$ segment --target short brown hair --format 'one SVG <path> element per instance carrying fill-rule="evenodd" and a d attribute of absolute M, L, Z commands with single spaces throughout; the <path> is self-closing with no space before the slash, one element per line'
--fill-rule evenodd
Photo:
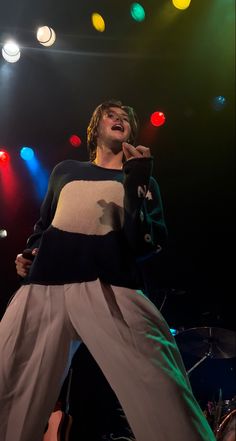
<path fill-rule="evenodd" d="M 103 103 L 98 106 L 94 111 L 90 120 L 87 130 L 87 145 L 89 153 L 90 159 L 92 161 L 96 158 L 97 140 L 97 128 L 104 110 L 106 110 L 112 107 L 117 107 L 123 110 L 128 114 L 131 130 L 129 142 L 132 144 L 134 143 L 137 135 L 138 129 L 138 119 L 136 114 L 133 108 L 128 106 L 123 105 L 121 101 L 114 100 L 110 100 Z"/>

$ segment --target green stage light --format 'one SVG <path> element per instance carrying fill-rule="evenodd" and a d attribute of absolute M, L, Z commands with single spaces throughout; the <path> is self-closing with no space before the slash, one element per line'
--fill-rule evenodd
<path fill-rule="evenodd" d="M 133 3 L 131 6 L 130 10 L 132 18 L 136 21 L 140 22 L 144 20 L 145 18 L 145 11 L 142 5 L 138 3 Z"/>

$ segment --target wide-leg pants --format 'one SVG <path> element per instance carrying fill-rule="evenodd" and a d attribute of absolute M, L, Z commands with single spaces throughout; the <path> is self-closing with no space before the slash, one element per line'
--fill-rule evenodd
<path fill-rule="evenodd" d="M 23 286 L 19 289 L 8 307 L 0 324 L 0 441 L 41 441 L 46 423 L 53 409 L 69 366 L 68 361 L 72 355 L 71 350 L 74 342 L 83 341 L 99 365 L 118 398 L 124 410 L 137 441 L 214 441 L 215 438 L 192 392 L 179 351 L 166 323 L 159 311 L 142 293 L 131 289 L 106 285 L 97 280 L 92 282 L 71 284 L 56 286 L 32 285 Z"/>

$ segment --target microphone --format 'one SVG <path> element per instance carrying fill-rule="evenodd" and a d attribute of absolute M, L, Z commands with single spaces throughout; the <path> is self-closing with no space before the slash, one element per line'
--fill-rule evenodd
<path fill-rule="evenodd" d="M 27 248 L 28 249 L 26 249 L 22 252 L 22 256 L 27 259 L 33 261 L 35 256 L 32 254 L 32 250 Z"/>

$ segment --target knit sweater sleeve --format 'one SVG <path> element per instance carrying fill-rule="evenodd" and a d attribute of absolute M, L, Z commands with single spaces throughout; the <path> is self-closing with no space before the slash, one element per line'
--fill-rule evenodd
<path fill-rule="evenodd" d="M 127 161 L 124 165 L 124 189 L 125 193 L 124 200 L 125 217 L 124 228 L 125 234 L 130 245 L 137 257 L 147 256 L 155 252 L 159 251 L 166 246 L 167 238 L 167 231 L 164 219 L 163 208 L 160 191 L 157 181 L 151 176 L 153 163 L 153 157 L 148 158 L 137 158 Z"/>
<path fill-rule="evenodd" d="M 34 226 L 32 235 L 28 239 L 26 244 L 28 249 L 38 248 L 40 244 L 41 238 L 43 233 L 50 225 L 54 215 L 56 208 L 56 194 L 55 189 L 56 187 L 58 170 L 61 164 L 57 164 L 59 165 L 55 166 L 50 176 L 47 192 L 40 208 L 40 217 Z"/>

